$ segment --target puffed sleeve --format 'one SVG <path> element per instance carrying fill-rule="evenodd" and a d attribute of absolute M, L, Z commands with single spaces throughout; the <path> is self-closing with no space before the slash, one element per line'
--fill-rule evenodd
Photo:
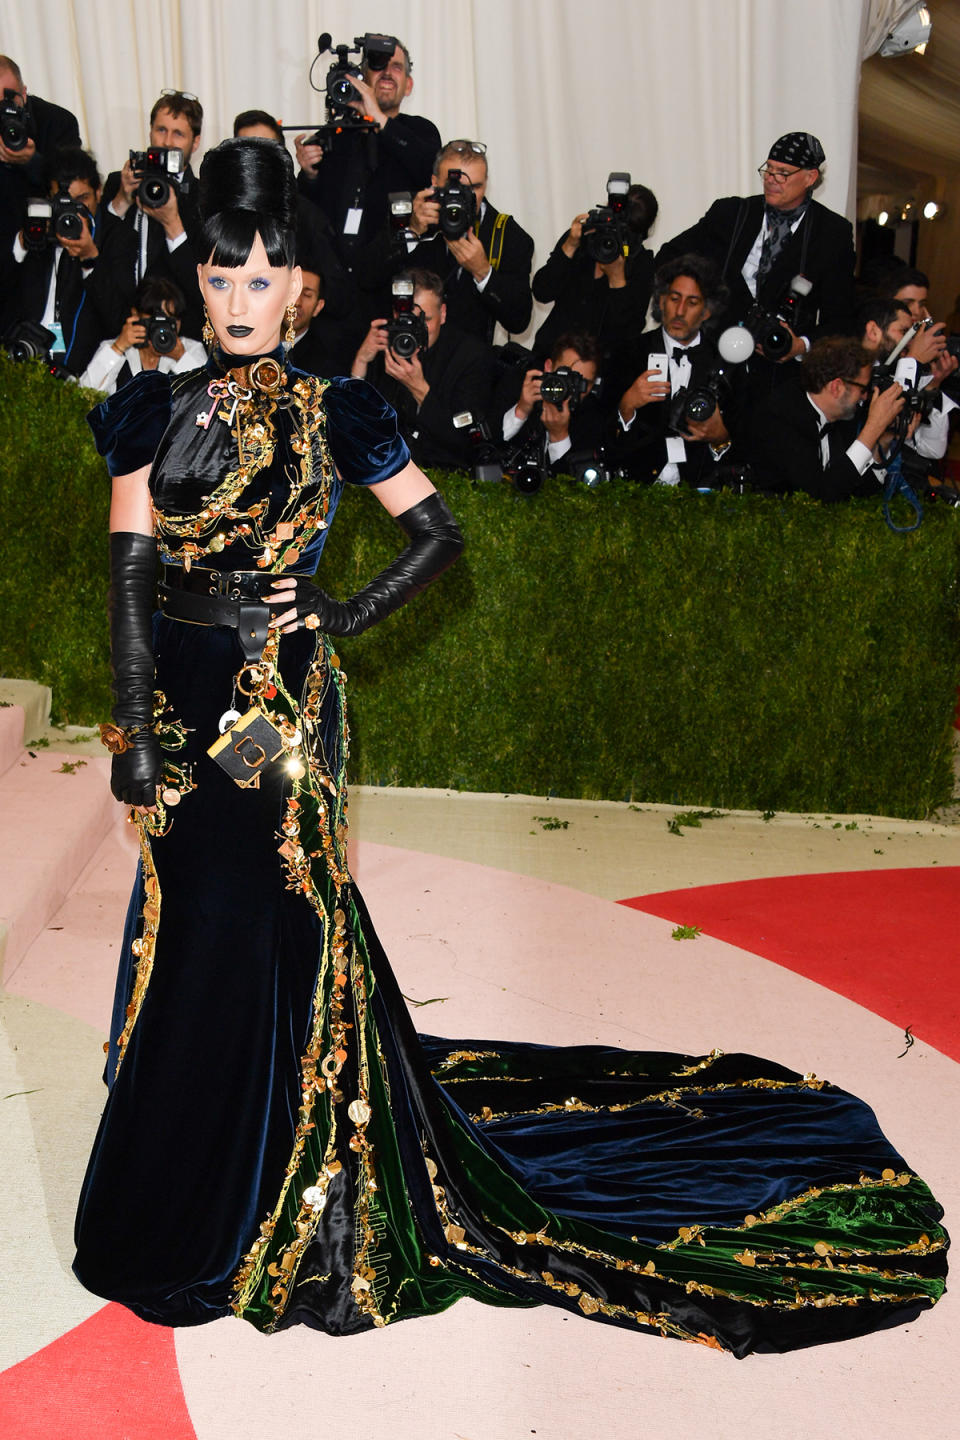
<path fill-rule="evenodd" d="M 406 443 L 398 433 L 396 412 L 368 382 L 352 378 L 332 379 L 323 395 L 328 421 L 328 439 L 336 467 L 344 481 L 351 484 L 371 485 L 387 479 L 400 472 L 411 459 Z"/>
<path fill-rule="evenodd" d="M 171 400 L 170 377 L 157 371 L 144 371 L 93 409 L 87 417 L 99 453 L 104 456 L 111 476 L 129 474 L 152 462 L 171 417 Z"/>

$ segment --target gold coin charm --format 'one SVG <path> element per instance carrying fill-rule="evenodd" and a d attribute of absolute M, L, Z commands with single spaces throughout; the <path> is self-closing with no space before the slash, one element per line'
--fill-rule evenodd
<path fill-rule="evenodd" d="M 358 1099 L 351 1102 L 347 1110 L 348 1115 L 350 1119 L 355 1125 L 364 1126 L 368 1123 L 371 1117 L 372 1113 L 370 1106 L 363 1099 Z"/>

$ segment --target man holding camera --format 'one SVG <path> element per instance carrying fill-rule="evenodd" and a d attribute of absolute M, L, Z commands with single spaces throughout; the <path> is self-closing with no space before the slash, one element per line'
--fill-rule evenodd
<path fill-rule="evenodd" d="M 14 241 L 11 252 L 14 283 L 7 285 L 0 324 L 0 335 L 25 322 L 41 326 L 52 335 L 48 354 L 68 371 L 77 375 L 85 366 L 104 332 L 104 318 L 91 295 L 92 278 L 99 261 L 99 244 L 103 228 L 100 213 L 101 181 L 94 159 L 80 148 L 55 152 L 48 160 L 52 173 L 47 199 L 29 201 L 26 221 Z"/>
<path fill-rule="evenodd" d="M 416 193 L 408 231 L 421 242 L 407 247 L 406 266 L 429 269 L 443 278 L 450 322 L 490 344 L 498 322 L 508 334 L 523 332 L 529 323 L 532 310 L 530 275 L 534 241 L 511 216 L 498 212 L 486 198 L 488 167 L 485 144 L 456 139 L 447 143 L 435 158 L 431 186 Z"/>
<path fill-rule="evenodd" d="M 553 473 L 569 474 L 578 462 L 598 460 L 603 447 L 605 420 L 594 389 L 599 371 L 600 351 L 594 337 L 575 333 L 560 336 L 542 366 L 510 371 L 497 390 L 492 413 L 501 415 L 501 437 L 508 452 L 516 453 L 528 445 Z"/>
<path fill-rule="evenodd" d="M 109 288 L 123 315 L 130 314 L 137 285 L 149 275 L 162 274 L 177 283 L 185 298 L 183 333 L 199 340 L 204 319 L 197 277 L 197 259 L 190 237 L 198 230 L 197 181 L 189 160 L 200 144 L 203 116 L 200 100 L 189 92 L 166 89 L 157 100 L 150 114 L 149 149 L 163 151 L 161 169 L 145 168 L 146 157 L 133 152 L 119 172 L 110 173 L 104 187 L 104 202 L 110 215 L 123 223 L 110 236 L 109 262 L 99 267 L 96 283 L 98 292 Z"/>
<path fill-rule="evenodd" d="M 44 196 L 47 191 L 47 167 L 54 150 L 82 147 L 76 116 L 64 108 L 29 93 L 18 65 L 10 56 L 0 55 L 0 191 L 0 277 L 9 272 L 12 244 L 25 219 L 27 200 L 32 195 Z"/>
<path fill-rule="evenodd" d="M 871 386 L 871 357 L 856 340 L 846 337 L 826 337 L 816 341 L 799 366 L 802 385 L 782 385 L 774 391 L 767 405 L 753 410 L 747 447 L 752 488 L 768 493 L 785 494 L 803 491 L 818 499 L 832 501 L 879 494 L 884 475 L 873 468 L 878 446 L 888 435 L 907 403 L 903 389 L 896 382 Z M 866 401 L 866 413 L 858 415 Z"/>
<path fill-rule="evenodd" d="M 957 358 L 948 351 L 943 324 L 937 326 L 913 313 L 907 299 L 878 298 L 865 301 L 856 311 L 861 344 L 875 365 L 886 365 L 905 337 L 911 336 L 909 343 L 898 350 L 898 357 L 906 361 L 903 379 L 913 388 L 925 391 L 925 415 L 918 415 L 905 444 L 923 462 L 941 460 L 946 453 L 950 431 L 949 413 L 958 408 L 954 400 L 940 389 L 941 383 L 958 369 Z"/>
<path fill-rule="evenodd" d="M 727 295 L 715 264 L 697 255 L 683 255 L 659 268 L 654 281 L 654 315 L 660 326 L 642 335 L 633 348 L 631 370 L 635 377 L 622 393 L 610 454 L 611 462 L 630 478 L 647 483 L 711 486 L 720 482 L 719 466 L 731 464 L 731 429 L 735 429 L 740 407 L 740 375 L 723 371 L 715 345 L 702 333 L 702 326 L 721 309 Z M 688 413 L 693 396 L 698 398 L 694 413 L 706 412 L 699 420 Z"/>
<path fill-rule="evenodd" d="M 760 169 L 764 192 L 756 196 L 719 198 L 696 224 L 664 244 L 657 257 L 658 264 L 689 252 L 714 259 L 730 292 L 729 318 L 732 324 L 746 320 L 755 309 L 775 316 L 795 276 L 804 276 L 811 286 L 798 320 L 793 316 L 790 347 L 776 357 L 779 364 L 802 355 L 809 347 L 809 335 L 850 333 L 853 321 L 854 289 L 854 251 L 852 226 L 846 219 L 813 200 L 813 191 L 820 182 L 825 155 L 818 138 L 806 132 L 792 132 L 777 139 Z"/>
<path fill-rule="evenodd" d="M 397 411 L 400 429 L 410 448 L 412 457 L 420 467 L 473 468 L 474 456 L 469 430 L 489 415 L 492 397 L 495 358 L 491 347 L 447 324 L 443 281 L 431 272 L 415 269 L 398 276 L 393 287 L 405 308 L 395 320 L 375 319 L 357 353 L 350 373 L 356 378 L 367 378 Z M 469 414 L 472 423 L 455 423 Z"/>
<path fill-rule="evenodd" d="M 110 394 L 121 388 L 141 372 L 153 370 L 171 374 L 187 372 L 203 365 L 208 357 L 202 343 L 182 336 L 180 332 L 185 304 L 183 295 L 178 286 L 166 277 L 154 275 L 143 280 L 137 289 L 132 310 L 118 335 L 112 340 L 104 339 L 80 378 L 81 385 Z"/>
<path fill-rule="evenodd" d="M 536 334 L 534 347 L 537 354 L 549 353 L 560 334 L 576 332 L 594 335 L 601 349 L 604 373 L 619 368 L 625 345 L 644 328 L 654 269 L 652 256 L 643 244 L 656 218 L 659 205 L 653 192 L 643 185 L 629 183 L 630 176 L 616 172 L 608 178 L 607 205 L 577 215 L 544 264 L 533 277 L 532 294 L 541 303 L 553 302 L 553 307 Z"/>
<path fill-rule="evenodd" d="M 344 128 L 333 136 L 328 150 L 304 133 L 296 137 L 296 158 L 301 167 L 298 181 L 301 191 L 322 209 L 331 224 L 341 257 L 349 270 L 354 270 L 358 252 L 377 237 L 389 214 L 388 195 L 395 191 L 418 191 L 429 181 L 433 158 L 441 144 L 438 128 L 426 118 L 400 113 L 404 101 L 413 90 L 412 65 L 408 49 L 393 36 L 393 53 L 382 68 L 369 68 L 369 45 L 365 42 L 360 77 L 346 76 L 358 94 L 352 108 L 372 122 L 367 129 Z M 366 42 L 379 37 L 364 36 Z"/>

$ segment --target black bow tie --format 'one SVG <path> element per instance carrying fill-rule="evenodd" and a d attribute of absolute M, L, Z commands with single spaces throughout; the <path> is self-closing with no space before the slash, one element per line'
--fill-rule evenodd
<path fill-rule="evenodd" d="M 678 345 L 674 345 L 671 357 L 674 361 L 680 361 L 684 356 L 688 356 L 693 349 L 698 348 L 698 342 L 695 342 L 686 347 L 683 347 Z"/>

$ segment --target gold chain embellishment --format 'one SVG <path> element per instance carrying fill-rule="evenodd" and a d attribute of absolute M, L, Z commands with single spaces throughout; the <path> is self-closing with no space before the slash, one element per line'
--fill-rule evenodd
<path fill-rule="evenodd" d="M 302 376 L 285 392 L 278 387 L 250 392 L 235 405 L 238 464 L 222 478 L 198 514 L 156 513 L 157 533 L 169 554 L 184 561 L 185 566 L 240 541 L 260 552 L 255 561 L 258 567 L 283 569 L 297 561 L 305 548 L 326 525 L 334 469 L 328 445 L 322 395 L 330 382 Z M 300 463 L 286 468 L 291 492 L 272 530 L 265 532 L 260 523 L 269 506 L 269 500 L 258 500 L 244 507 L 241 499 L 250 482 L 273 462 L 276 446 L 274 416 L 279 407 L 296 413 L 296 432 L 289 442 Z M 304 491 L 320 482 L 316 494 L 304 501 Z M 240 522 L 225 529 L 219 528 L 224 520 Z M 314 465 L 314 451 L 319 455 L 319 464 Z"/>

